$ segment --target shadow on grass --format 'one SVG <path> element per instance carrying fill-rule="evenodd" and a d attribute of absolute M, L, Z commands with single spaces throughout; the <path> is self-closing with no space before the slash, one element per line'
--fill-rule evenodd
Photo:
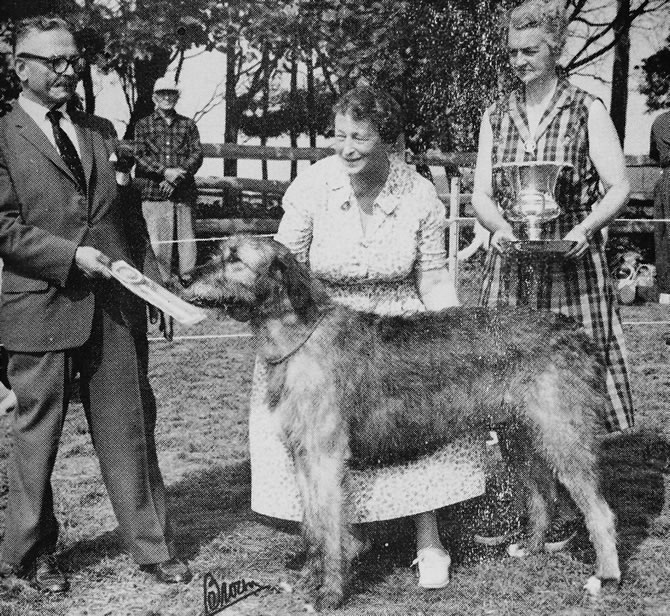
<path fill-rule="evenodd" d="M 615 437 L 605 443 L 602 449 L 603 492 L 616 515 L 620 556 L 625 574 L 625 564 L 650 534 L 655 519 L 660 515 L 664 505 L 664 475 L 670 469 L 670 441 L 654 434 L 638 432 Z M 191 559 L 205 546 L 222 534 L 230 536 L 241 523 L 256 522 L 292 535 L 300 534 L 300 525 L 258 515 L 250 511 L 250 464 L 246 461 L 226 466 L 216 466 L 188 474 L 168 489 L 168 503 L 176 531 L 177 551 L 182 558 Z M 374 547 L 357 567 L 354 585 L 357 593 L 382 581 L 398 566 L 407 567 L 414 556 L 414 526 L 410 518 L 367 525 Z M 473 524 L 471 507 L 464 504 L 440 511 L 441 526 L 444 530 L 443 538 L 458 566 L 472 564 L 475 560 L 504 558 L 504 551 L 473 552 L 468 529 Z M 74 570 L 92 566 L 107 558 L 112 558 L 125 551 L 116 532 L 107 532 L 89 541 L 79 542 L 69 547 L 63 555 Z M 593 562 L 594 553 L 587 535 L 582 532 L 572 549 L 573 556 L 584 562 Z M 287 553 L 282 558 L 286 566 L 293 568 L 301 564 L 301 553 Z"/>
<path fill-rule="evenodd" d="M 201 546 L 208 544 L 219 534 L 232 532 L 240 522 L 249 520 L 252 516 L 250 509 L 250 471 L 248 461 L 223 467 L 215 466 L 185 475 L 179 482 L 167 488 L 167 502 L 175 533 L 175 542 L 178 556 L 188 560 L 197 554 Z M 112 559 L 126 552 L 123 541 L 115 529 L 91 539 L 74 543 L 61 553 L 61 558 L 69 564 L 69 568 L 74 571 L 95 566 L 105 559 Z"/>
<path fill-rule="evenodd" d="M 240 522 L 252 519 L 250 508 L 250 470 L 249 461 L 223 466 L 215 466 L 187 474 L 178 482 L 168 488 L 168 503 L 175 529 L 177 551 L 181 558 L 189 559 L 196 555 L 201 547 L 209 543 L 221 533 L 231 533 Z"/>
<path fill-rule="evenodd" d="M 602 446 L 602 480 L 604 496 L 616 514 L 619 552 L 625 575 L 625 563 L 636 552 L 640 545 L 650 534 L 655 519 L 660 515 L 664 505 L 664 475 L 670 472 L 670 443 L 666 437 L 652 433 L 639 431 L 614 437 Z"/>
<path fill-rule="evenodd" d="M 626 562 L 636 554 L 642 542 L 654 532 L 654 523 L 662 513 L 665 502 L 665 475 L 670 473 L 670 441 L 665 437 L 651 432 L 638 431 L 610 437 L 602 446 L 600 463 L 603 495 L 616 516 L 617 541 L 622 570 L 625 576 Z M 440 515 L 443 542 L 449 547 L 455 565 L 467 565 L 486 560 L 498 560 L 506 557 L 506 544 L 499 547 L 484 547 L 473 544 L 473 533 L 478 525 L 478 517 L 486 505 L 486 495 L 441 510 Z M 595 553 L 586 528 L 582 526 L 570 549 L 573 556 L 582 562 L 595 563 Z M 670 525 L 670 519 L 659 525 L 660 533 Z"/>

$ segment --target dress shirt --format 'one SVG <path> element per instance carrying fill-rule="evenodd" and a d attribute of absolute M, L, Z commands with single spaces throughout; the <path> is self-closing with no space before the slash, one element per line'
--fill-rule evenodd
<path fill-rule="evenodd" d="M 23 109 L 35 122 L 44 133 L 53 146 L 57 149 L 54 137 L 52 124 L 46 115 L 51 109 L 28 98 L 24 94 L 20 94 L 18 101 Z M 65 109 L 65 103 L 58 109 L 62 115 L 60 122 L 61 127 L 69 137 L 81 159 L 81 152 L 76 129 L 70 117 Z"/>

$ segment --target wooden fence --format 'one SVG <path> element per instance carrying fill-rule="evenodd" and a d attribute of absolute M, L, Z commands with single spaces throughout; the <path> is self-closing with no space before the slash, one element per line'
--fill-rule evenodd
<path fill-rule="evenodd" d="M 230 202 L 231 193 L 245 196 L 247 200 L 262 200 L 261 211 L 269 199 L 274 199 L 277 204 L 290 182 L 284 181 L 234 177 L 197 177 L 197 183 L 201 199 L 210 202 L 219 200 L 222 207 L 210 211 L 215 214 L 217 209 L 221 210 L 218 216 L 200 218 L 196 223 L 197 233 L 204 235 L 224 235 L 240 231 L 254 231 L 262 233 L 275 233 L 279 221 L 275 218 L 231 218 L 225 212 L 226 204 Z M 449 226 L 449 265 L 455 273 L 457 266 L 456 256 L 462 224 L 472 224 L 474 219 L 470 204 L 472 175 L 476 159 L 476 153 L 445 153 L 438 151 L 430 151 L 420 155 L 407 154 L 406 159 L 409 164 L 420 164 L 443 169 L 444 174 L 436 184 L 438 195 L 448 207 L 449 217 L 455 223 Z M 624 217 L 611 224 L 612 231 L 623 233 L 653 233 L 654 223 L 648 220 L 652 217 L 653 186 L 660 173 L 656 164 L 647 156 L 625 156 L 631 183 L 631 201 Z M 330 148 L 303 148 L 248 146 L 232 144 L 203 144 L 204 153 L 207 158 L 296 161 L 316 161 L 333 153 Z"/>
<path fill-rule="evenodd" d="M 270 234 L 276 232 L 278 222 L 277 214 L 281 198 L 290 182 L 242 177 L 226 177 L 222 176 L 196 177 L 200 204 L 205 213 L 196 219 L 196 235 L 212 237 L 244 231 Z M 406 161 L 411 164 L 420 164 L 445 171 L 436 183 L 438 195 L 449 209 L 449 219 L 453 221 L 449 228 L 449 265 L 455 273 L 457 268 L 457 254 L 461 225 L 473 224 L 474 219 L 470 203 L 472 179 L 476 158 L 476 153 L 446 153 L 432 150 L 420 155 L 406 154 Z M 652 211 L 653 187 L 660 172 L 657 165 L 647 155 L 628 156 L 626 162 L 632 186 L 630 204 L 624 216 L 610 225 L 613 231 L 621 233 L 653 233 Z M 205 157 L 226 160 L 305 161 L 314 162 L 332 154 L 331 148 L 300 148 L 208 143 L 202 145 Z M 235 215 L 233 203 L 255 204 L 255 209 L 260 215 Z"/>

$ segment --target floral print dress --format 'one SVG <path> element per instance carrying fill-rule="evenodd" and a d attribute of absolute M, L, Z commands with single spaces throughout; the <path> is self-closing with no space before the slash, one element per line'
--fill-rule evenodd
<path fill-rule="evenodd" d="M 385 315 L 411 314 L 425 310 L 417 291 L 415 281 L 417 268 L 424 271 L 447 266 L 444 244 L 445 212 L 432 184 L 395 156 L 391 156 L 388 179 L 375 203 L 372 216 L 364 231 L 349 180 L 336 156 L 332 156 L 316 163 L 299 175 L 286 192 L 283 203 L 285 212 L 276 239 L 288 247 L 325 285 L 334 300 L 354 309 Z M 459 438 L 433 454 L 409 463 L 371 469 L 350 471 L 349 490 L 351 522 L 371 522 L 418 514 L 481 495 L 484 491 L 484 435 L 469 435 Z M 250 425 L 250 445 L 252 480 L 252 509 L 258 513 L 289 520 L 302 521 L 303 512 L 292 459 L 281 438 L 278 423 L 266 403 L 266 370 L 261 360 L 256 363 L 251 400 Z M 458 303 L 454 287 L 452 303 Z"/>

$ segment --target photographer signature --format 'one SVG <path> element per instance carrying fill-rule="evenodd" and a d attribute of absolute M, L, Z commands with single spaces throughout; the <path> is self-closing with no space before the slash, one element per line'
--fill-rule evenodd
<path fill-rule="evenodd" d="M 218 582 L 212 573 L 209 572 L 204 575 L 203 582 L 204 616 L 212 616 L 237 603 L 264 590 L 274 590 L 274 587 L 269 585 L 261 585 L 255 581 L 242 579 L 229 582 L 224 581 Z"/>

